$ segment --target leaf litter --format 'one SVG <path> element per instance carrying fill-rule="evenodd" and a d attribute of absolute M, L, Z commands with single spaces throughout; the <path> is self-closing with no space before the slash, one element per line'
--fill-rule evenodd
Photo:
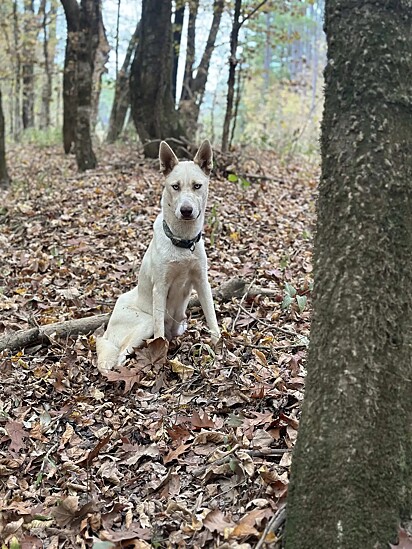
<path fill-rule="evenodd" d="M 168 346 L 163 340 L 152 340 L 123 366 L 103 376 L 98 373 L 95 363 L 95 334 L 73 338 L 50 337 L 50 345 L 39 344 L 13 353 L 5 351 L 0 356 L 0 538 L 4 544 L 26 547 L 142 548 L 147 547 L 253 547 L 287 496 L 291 451 L 295 442 L 304 387 L 306 350 L 309 334 L 311 286 L 311 235 L 313 231 L 317 170 L 301 160 L 284 164 L 274 153 L 255 152 L 252 171 L 269 179 L 251 180 L 248 186 L 228 180 L 224 158 L 217 156 L 204 229 L 211 285 L 217 287 L 236 275 L 263 289 L 261 295 L 214 301 L 224 340 L 218 349 L 212 350 L 200 307 L 190 311 L 188 332 Z M 98 169 L 77 175 L 73 156 L 65 157 L 58 148 L 15 148 L 9 160 L 14 183 L 0 205 L 0 243 L 2 247 L 0 334 L 111 311 L 117 296 L 135 286 L 140 262 L 152 235 L 151 226 L 159 210 L 162 182 L 156 166 L 144 160 L 131 146 L 102 147 Z M 248 158 L 236 160 L 237 169 L 248 174 Z M 267 542 L 277 538 L 269 531 Z"/>

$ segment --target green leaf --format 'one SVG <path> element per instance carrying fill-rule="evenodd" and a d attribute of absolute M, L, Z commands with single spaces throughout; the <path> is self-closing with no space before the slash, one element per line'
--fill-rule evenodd
<path fill-rule="evenodd" d="M 229 174 L 227 179 L 228 179 L 229 182 L 237 182 L 238 180 L 238 176 L 236 174 L 230 173 L 232 174 Z"/>
<path fill-rule="evenodd" d="M 293 298 L 296 294 L 296 290 L 293 285 L 292 285 L 287 282 L 285 284 L 285 290 L 289 296 Z"/>
<path fill-rule="evenodd" d="M 282 302 L 281 306 L 283 309 L 287 309 L 291 304 L 293 302 L 293 298 L 288 294 L 285 294 L 285 295 Z"/>
<path fill-rule="evenodd" d="M 251 186 L 251 183 L 245 179 L 244 178 L 240 178 L 240 184 L 243 189 L 245 189 Z"/>
<path fill-rule="evenodd" d="M 304 311 L 307 303 L 307 297 L 305 296 L 296 295 L 296 299 L 299 309 L 299 311 L 302 312 Z"/>

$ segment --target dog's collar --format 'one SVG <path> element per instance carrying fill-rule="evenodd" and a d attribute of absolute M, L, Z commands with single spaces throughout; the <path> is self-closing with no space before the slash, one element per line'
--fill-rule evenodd
<path fill-rule="evenodd" d="M 185 249 L 189 249 L 193 252 L 195 248 L 196 243 L 199 242 L 202 236 L 202 232 L 199 232 L 197 236 L 193 239 L 182 239 L 173 235 L 171 230 L 167 224 L 165 220 L 163 220 L 163 229 L 166 235 L 176 247 L 184 248 Z"/>

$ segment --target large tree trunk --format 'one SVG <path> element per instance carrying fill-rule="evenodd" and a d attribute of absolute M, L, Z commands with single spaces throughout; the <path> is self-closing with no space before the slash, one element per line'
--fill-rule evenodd
<path fill-rule="evenodd" d="M 67 155 L 75 149 L 76 135 L 77 109 L 77 71 L 76 73 L 79 38 L 80 10 L 77 0 L 61 0 L 65 13 L 67 25 L 67 34 L 65 56 L 63 78 L 63 138 L 64 150 Z"/>
<path fill-rule="evenodd" d="M 188 53 L 186 63 L 185 74 L 181 98 L 179 105 L 179 113 L 183 119 L 188 137 L 191 141 L 195 140 L 200 109 L 203 101 L 208 75 L 211 58 L 215 45 L 216 38 L 219 28 L 224 5 L 223 0 L 214 0 L 213 7 L 213 17 L 206 44 L 195 78 L 193 75 L 193 65 L 195 56 L 194 47 L 194 34 L 193 37 L 193 52 L 189 53 L 189 32 L 188 35 Z"/>
<path fill-rule="evenodd" d="M 79 41 L 77 61 L 77 111 L 76 134 L 76 159 L 79 170 L 84 171 L 88 169 L 92 169 L 96 167 L 96 159 L 92 145 L 91 130 L 92 96 L 94 61 L 99 39 L 100 4 L 100 0 L 81 0 L 80 8 L 79 29 Z"/>
<path fill-rule="evenodd" d="M 8 186 L 10 181 L 9 177 L 6 163 L 5 150 L 5 123 L 2 105 L 2 99 L 1 88 L 0 90 L 0 188 L 4 188 Z"/>
<path fill-rule="evenodd" d="M 171 0 L 143 0 L 142 9 L 141 32 L 131 70 L 130 88 L 131 92 L 131 109 L 135 126 L 144 147 L 145 156 L 157 157 L 160 140 L 170 138 L 185 140 L 185 134 L 175 108 L 172 92 L 172 64 L 173 54 L 172 47 Z M 186 150 L 180 149 L 177 154 L 183 155 Z"/>
<path fill-rule="evenodd" d="M 115 93 L 110 118 L 108 131 L 106 139 L 108 143 L 112 143 L 116 141 L 121 133 L 124 125 L 127 112 L 130 105 L 130 89 L 129 85 L 130 79 L 130 64 L 132 55 L 135 50 L 140 31 L 140 22 L 139 22 L 129 42 L 125 58 L 122 66 L 117 76 L 115 88 Z"/>
<path fill-rule="evenodd" d="M 286 531 L 286 548 L 291 549 L 385 549 L 395 540 L 398 524 L 410 519 L 412 511 L 412 231 L 412 102 L 411 85 L 412 63 L 412 14 L 409 2 L 378 0 L 373 5 L 357 0 L 326 0 L 326 29 L 328 41 L 328 63 L 325 73 L 325 103 L 322 130 L 322 174 L 319 192 L 318 217 L 314 258 L 315 295 L 305 399 L 297 443 L 293 459 Z"/>

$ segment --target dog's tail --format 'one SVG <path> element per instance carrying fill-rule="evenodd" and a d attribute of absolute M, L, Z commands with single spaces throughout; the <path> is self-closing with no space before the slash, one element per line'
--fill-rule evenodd
<path fill-rule="evenodd" d="M 120 349 L 110 341 L 103 336 L 96 339 L 97 362 L 97 367 L 100 373 L 104 374 L 111 370 L 118 365 L 120 352 Z"/>

